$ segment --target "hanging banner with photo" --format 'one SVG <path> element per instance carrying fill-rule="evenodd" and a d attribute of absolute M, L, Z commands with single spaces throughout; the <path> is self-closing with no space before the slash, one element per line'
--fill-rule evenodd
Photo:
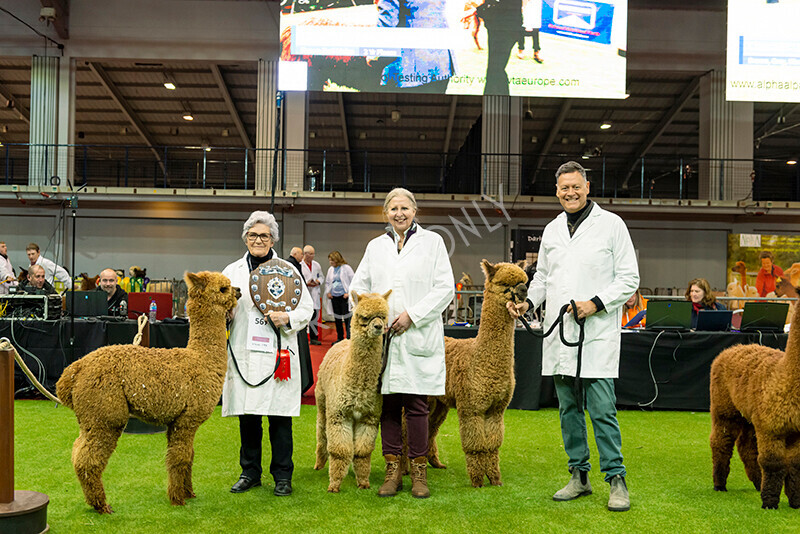
<path fill-rule="evenodd" d="M 728 283 L 726 296 L 737 297 L 797 297 L 797 292 L 793 289 L 800 286 L 800 235 L 729 234 L 728 239 L 727 268 L 727 277 Z"/>

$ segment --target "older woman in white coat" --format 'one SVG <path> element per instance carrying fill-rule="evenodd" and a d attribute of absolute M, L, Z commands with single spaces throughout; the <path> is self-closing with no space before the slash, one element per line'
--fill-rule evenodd
<path fill-rule="evenodd" d="M 397 187 L 387 195 L 384 205 L 384 213 L 390 225 L 386 233 L 370 241 L 350 286 L 351 293 L 371 292 L 382 293 L 393 290 L 389 300 L 392 336 L 386 367 L 382 375 L 383 409 L 381 419 L 381 433 L 383 452 L 387 465 L 385 480 L 378 492 L 378 496 L 392 496 L 402 489 L 402 472 L 398 466 L 402 448 L 401 427 L 403 407 L 405 412 L 412 482 L 412 496 L 426 499 L 430 494 L 427 484 L 428 409 L 427 396 L 444 394 L 446 374 L 442 314 L 454 296 L 454 280 L 447 250 L 440 236 L 423 228 L 414 220 L 417 208 L 413 193 Z"/>
<path fill-rule="evenodd" d="M 273 377 L 257 387 L 247 384 L 257 384 L 274 371 L 277 354 L 277 337 L 247 293 L 243 294 L 234 312 L 230 335 L 230 346 L 226 378 L 223 389 L 222 412 L 223 417 L 238 416 L 241 442 L 240 453 L 241 476 L 231 489 L 232 493 L 241 493 L 261 484 L 262 416 L 268 416 L 271 451 L 270 472 L 275 482 L 274 494 L 278 496 L 290 495 L 293 469 L 292 455 L 293 447 L 291 417 L 299 416 L 301 400 L 301 377 L 296 334 L 306 327 L 313 313 L 311 297 L 306 289 L 296 308 L 290 312 L 269 312 L 269 316 L 279 329 L 281 348 L 290 351 L 290 379 L 278 381 Z M 276 257 L 271 246 L 279 239 L 279 229 L 274 216 L 264 210 L 252 213 L 243 226 L 242 238 L 248 250 L 243 257 L 227 266 L 222 272 L 242 288 L 248 287 L 249 273 L 262 263 Z"/>

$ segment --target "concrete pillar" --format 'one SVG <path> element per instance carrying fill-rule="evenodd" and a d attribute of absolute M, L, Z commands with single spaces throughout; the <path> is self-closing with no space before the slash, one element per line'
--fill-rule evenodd
<path fill-rule="evenodd" d="M 482 130 L 482 181 L 481 192 L 488 195 L 497 195 L 501 186 L 505 195 L 516 195 L 520 190 L 521 158 L 522 99 L 518 97 L 502 96 L 483 96 Z"/>
<path fill-rule="evenodd" d="M 45 186 L 50 184 L 50 178 L 56 174 L 56 152 L 55 147 L 57 140 L 59 93 L 59 74 L 60 64 L 59 57 L 39 56 L 34 55 L 32 59 L 31 79 L 30 126 L 29 141 L 30 145 L 29 162 L 29 179 L 28 184 L 32 186 Z"/>
<path fill-rule="evenodd" d="M 284 117 L 285 121 L 284 136 L 284 141 L 287 148 L 285 170 L 285 186 L 287 191 L 302 191 L 304 187 L 304 179 L 308 166 L 308 155 L 305 149 L 308 136 L 307 131 L 307 92 L 285 92 L 284 103 L 286 107 Z M 321 190 L 321 184 L 316 184 L 316 189 Z"/>
<path fill-rule="evenodd" d="M 752 170 L 753 146 L 753 102 L 729 102 L 725 100 L 725 70 L 713 70 L 702 78 L 700 85 L 700 110 L 698 162 L 699 198 L 713 200 L 738 200 L 747 197 L 751 190 L 750 174 Z"/>
<path fill-rule="evenodd" d="M 255 164 L 255 190 L 271 191 L 271 185 L 273 170 L 273 157 L 275 145 L 275 132 L 277 116 L 276 100 L 277 90 L 277 61 L 270 61 L 258 59 L 257 98 L 256 145 Z M 280 174 L 277 184 L 280 189 Z M 280 172 L 280 160 L 278 170 Z"/>

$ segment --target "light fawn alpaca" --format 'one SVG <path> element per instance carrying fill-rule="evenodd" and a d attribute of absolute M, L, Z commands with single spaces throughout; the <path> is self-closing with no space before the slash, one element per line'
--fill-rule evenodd
<path fill-rule="evenodd" d="M 192 486 L 193 440 L 198 428 L 212 413 L 220 397 L 226 370 L 226 313 L 235 307 L 241 294 L 238 288 L 232 287 L 229 279 L 220 273 L 202 272 L 197 274 L 187 273 L 188 296 L 187 309 L 190 319 L 190 335 L 187 348 L 148 348 L 135 345 L 113 345 L 99 348 L 66 368 L 56 386 L 57 394 L 64 405 L 74 410 L 81 431 L 73 446 L 72 461 L 87 503 L 101 514 L 113 512 L 106 502 L 102 474 L 131 415 L 152 424 L 168 426 L 166 463 L 168 474 L 168 495 L 172 505 L 185 505 L 185 499 L 195 497 Z"/>
<path fill-rule="evenodd" d="M 763 509 L 777 509 L 783 486 L 791 508 L 800 508 L 800 324 L 800 316 L 796 307 L 785 352 L 758 345 L 736 345 L 721 352 L 711 366 L 710 394 L 712 430 L 710 440 L 712 452 L 714 490 L 725 492 L 734 443 L 744 464 L 747 476 L 761 493 Z"/>
<path fill-rule="evenodd" d="M 319 369 L 315 392 L 317 407 L 317 440 L 315 469 L 322 469 L 330 457 L 328 492 L 337 493 L 351 463 L 360 489 L 369 489 L 370 459 L 375 446 L 382 405 L 382 399 L 378 387 L 382 363 L 383 335 L 389 314 L 388 300 L 391 290 L 383 295 L 375 294 L 352 294 L 356 303 L 351 321 L 351 339 L 341 341 L 329 349 Z"/>
<path fill-rule="evenodd" d="M 504 435 L 504 412 L 512 397 L 515 385 L 514 372 L 514 338 L 515 320 L 510 316 L 506 306 L 506 302 L 523 302 L 527 294 L 527 274 L 517 266 L 506 263 L 492 264 L 483 259 L 481 265 L 486 277 L 480 325 L 476 339 L 456 339 L 445 337 L 446 363 L 446 394 L 440 397 L 430 397 L 429 436 L 428 458 L 431 465 L 438 468 L 445 467 L 439 458 L 436 436 L 450 409 L 455 407 L 458 413 L 462 448 L 466 456 L 466 467 L 473 487 L 481 487 L 486 476 L 492 485 L 502 485 L 499 464 L 499 451 Z"/>

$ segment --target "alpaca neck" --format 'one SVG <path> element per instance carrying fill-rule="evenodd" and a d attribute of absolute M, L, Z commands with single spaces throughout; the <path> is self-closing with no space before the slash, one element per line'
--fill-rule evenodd
<path fill-rule="evenodd" d="M 791 319 L 790 330 L 786 346 L 785 355 L 785 360 L 787 363 L 787 370 L 790 375 L 790 381 L 795 384 L 800 378 L 800 302 L 795 303 L 793 315 Z"/>
<path fill-rule="evenodd" d="M 374 357 L 377 355 L 382 355 L 383 341 L 383 337 L 368 337 L 357 332 L 353 332 L 350 349 L 351 358 L 345 372 L 348 376 L 348 382 L 363 386 L 371 387 L 376 384 L 381 371 L 382 361 L 382 357 Z"/>
<path fill-rule="evenodd" d="M 224 368 L 227 363 L 227 339 L 224 315 L 208 317 L 189 303 L 187 310 L 190 316 L 189 337 L 187 348 L 198 353 L 203 353 L 211 356 L 208 362 L 220 365 Z"/>
<path fill-rule="evenodd" d="M 477 336 L 477 342 L 479 345 L 488 344 L 495 344 L 499 341 L 506 340 L 510 340 L 511 353 L 513 357 L 514 320 L 510 315 L 505 306 L 505 301 L 491 294 L 485 289 L 480 324 Z M 495 354 L 502 354 L 503 352 L 491 351 Z"/>

